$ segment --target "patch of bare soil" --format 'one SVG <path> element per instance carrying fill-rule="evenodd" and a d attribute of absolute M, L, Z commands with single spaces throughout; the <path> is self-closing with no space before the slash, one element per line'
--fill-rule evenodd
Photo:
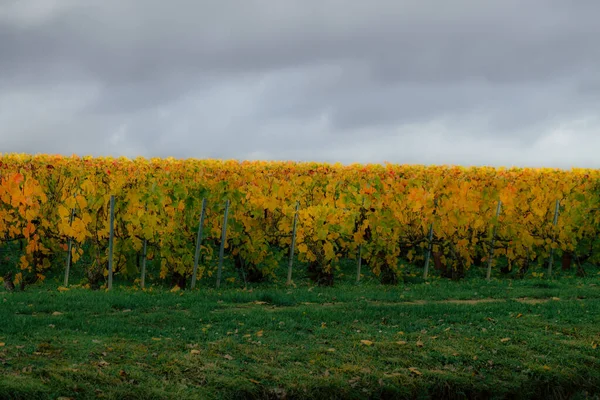
<path fill-rule="evenodd" d="M 550 299 L 545 299 L 527 298 L 517 298 L 516 301 L 528 304 L 542 304 L 546 303 L 550 301 Z"/>
<path fill-rule="evenodd" d="M 486 299 L 474 299 L 458 300 L 450 299 L 436 302 L 438 303 L 442 303 L 461 304 L 468 304 L 472 305 L 484 303 L 501 302 L 506 301 L 502 299 L 484 298 Z"/>

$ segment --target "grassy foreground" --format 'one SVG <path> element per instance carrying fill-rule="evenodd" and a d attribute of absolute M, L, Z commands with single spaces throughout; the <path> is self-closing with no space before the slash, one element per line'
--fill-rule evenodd
<path fill-rule="evenodd" d="M 174 293 L 163 290 L 145 292 L 124 288 L 107 293 L 74 288 L 64 293 L 49 285 L 12 293 L 0 292 L 0 399 L 91 398 L 118 399 L 327 398 L 599 398 L 600 389 L 600 278 L 580 279 L 504 281 L 434 282 L 387 287 L 371 284 L 357 286 L 344 284 L 333 288 L 314 287 L 180 291 Z"/>

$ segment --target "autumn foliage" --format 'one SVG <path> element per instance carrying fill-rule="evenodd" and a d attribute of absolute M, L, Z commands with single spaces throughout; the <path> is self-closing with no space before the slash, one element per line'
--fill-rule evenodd
<path fill-rule="evenodd" d="M 496 227 L 495 258 L 506 260 L 509 268 L 527 269 L 531 262 L 546 259 L 552 248 L 578 262 L 594 259 L 599 251 L 595 242 L 599 227 L 599 171 L 575 169 L 569 171 L 549 169 L 434 167 L 398 165 L 332 165 L 313 163 L 200 160 L 102 158 L 7 154 L 0 157 L 0 245 L 12 241 L 23 242 L 23 253 L 15 270 L 15 280 L 19 282 L 26 275 L 41 279 L 50 268 L 62 269 L 68 238 L 73 240 L 72 258 L 75 268 L 84 268 L 89 276 L 106 274 L 108 250 L 110 195 L 116 195 L 115 272 L 132 275 L 139 273 L 137 260 L 145 240 L 148 244 L 148 258 L 161 261 L 161 278 L 190 276 L 194 261 L 194 246 L 202 200 L 206 197 L 208 203 L 199 279 L 212 274 L 214 263 L 213 249 L 219 244 L 224 203 L 228 199 L 231 203 L 226 251 L 247 279 L 260 280 L 273 275 L 289 251 L 296 200 L 300 203 L 296 252 L 315 280 L 333 284 L 333 273 L 341 257 L 355 258 L 359 245 L 365 264 L 376 274 L 392 281 L 403 274 L 400 259 L 421 264 L 428 246 L 428 233 L 432 223 L 434 232 L 432 248 L 436 267 L 449 276 L 459 276 L 474 265 L 483 265 L 489 256 L 492 233 Z M 84 244 L 93 262 L 82 265 L 77 263 L 83 254 Z M 560 217 L 555 227 L 552 222 L 556 200 L 560 200 Z M 496 218 L 497 201 L 502 201 L 501 214 Z"/>

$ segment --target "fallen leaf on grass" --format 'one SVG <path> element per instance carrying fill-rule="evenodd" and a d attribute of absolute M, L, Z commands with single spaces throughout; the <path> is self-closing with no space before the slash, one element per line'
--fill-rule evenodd
<path fill-rule="evenodd" d="M 58 316 L 62 315 L 62 313 L 57 311 L 56 311 L 51 314 L 54 316 Z"/>
<path fill-rule="evenodd" d="M 64 292 L 69 290 L 69 288 L 61 286 L 56 289 L 60 292 Z"/>
<path fill-rule="evenodd" d="M 419 340 L 416 342 L 416 346 L 421 348 L 422 347 L 424 346 L 423 342 Z"/>
<path fill-rule="evenodd" d="M 356 376 L 348 380 L 348 383 L 353 386 L 354 385 L 362 379 L 358 376 Z"/>
<path fill-rule="evenodd" d="M 119 372 L 119 375 L 122 377 L 126 377 L 128 375 L 126 371 L 121 369 Z"/>
<path fill-rule="evenodd" d="M 418 369 L 414 367 L 409 367 L 411 368 L 408 368 L 410 372 L 416 375 L 422 375 L 422 374 Z"/>
<path fill-rule="evenodd" d="M 592 345 L 591 345 L 593 349 L 596 349 L 598 346 L 598 344 L 594 342 L 592 342 Z"/>
<path fill-rule="evenodd" d="M 330 352 L 334 352 L 337 351 L 333 348 L 328 348 L 327 351 Z"/>
<path fill-rule="evenodd" d="M 524 315 L 520 313 L 516 316 L 517 319 L 522 317 Z"/>
<path fill-rule="evenodd" d="M 511 340 L 510 338 L 503 338 L 499 340 L 503 343 L 507 342 Z"/>
<path fill-rule="evenodd" d="M 201 353 L 199 350 L 195 349 L 194 349 L 189 352 L 193 355 L 197 355 Z"/>
<path fill-rule="evenodd" d="M 257 332 L 256 335 L 258 337 L 262 337 L 263 335 L 263 330 L 261 330 Z"/>
<path fill-rule="evenodd" d="M 404 375 L 402 373 L 394 372 L 393 373 L 385 374 L 384 375 L 385 378 L 389 378 L 400 377 Z"/>
<path fill-rule="evenodd" d="M 268 303 L 264 301 L 263 301 L 254 301 L 253 303 L 257 305 L 263 305 Z"/>
<path fill-rule="evenodd" d="M 155 341 L 159 341 L 162 339 L 160 338 L 154 338 L 153 336 L 152 340 Z"/>
<path fill-rule="evenodd" d="M 561 300 L 560 299 L 559 297 L 552 297 L 552 300 L 557 301 Z"/>
<path fill-rule="evenodd" d="M 367 346 L 372 346 L 373 344 L 373 342 L 369 340 L 361 340 L 360 343 Z"/>
<path fill-rule="evenodd" d="M 235 359 L 230 355 L 228 354 L 222 357 L 226 359 L 228 360 L 232 360 Z"/>
<path fill-rule="evenodd" d="M 256 380 L 252 379 L 249 379 L 250 382 L 256 384 L 260 384 L 260 382 Z"/>
<path fill-rule="evenodd" d="M 97 365 L 100 367 L 105 367 L 109 365 L 109 363 L 104 360 L 102 360 L 97 363 Z"/>
<path fill-rule="evenodd" d="M 0 342 L 0 347 L 4 347 L 6 344 L 4 342 Z"/>
<path fill-rule="evenodd" d="M 544 370 L 549 371 L 552 369 L 547 365 L 544 365 L 543 368 Z"/>
<path fill-rule="evenodd" d="M 399 345 L 405 345 L 408 343 L 405 341 L 397 341 L 396 343 Z"/>

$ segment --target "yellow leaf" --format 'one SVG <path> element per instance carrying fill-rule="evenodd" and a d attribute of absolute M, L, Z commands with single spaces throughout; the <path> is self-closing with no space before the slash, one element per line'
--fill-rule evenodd
<path fill-rule="evenodd" d="M 69 290 L 69 288 L 61 286 L 56 289 L 60 292 L 64 292 Z"/>
<path fill-rule="evenodd" d="M 368 346 L 372 346 L 373 344 L 373 342 L 369 340 L 361 340 L 360 342 L 364 345 Z"/>
<path fill-rule="evenodd" d="M 65 207 L 61 205 L 58 208 L 58 213 L 60 218 L 63 219 L 69 219 L 71 214 L 71 212 Z"/>
<path fill-rule="evenodd" d="M 226 355 L 223 357 L 228 360 L 232 360 L 235 359 L 231 356 L 227 354 L 228 355 Z"/>
<path fill-rule="evenodd" d="M 261 330 L 257 332 L 256 335 L 258 337 L 262 337 L 263 335 L 263 330 Z"/>
<path fill-rule="evenodd" d="M 548 365 L 544 365 L 543 368 L 543 369 L 547 371 L 551 370 L 551 369 Z"/>
<path fill-rule="evenodd" d="M 334 248 L 332 243 L 328 241 L 323 245 L 323 249 L 325 253 L 325 257 L 330 260 L 335 258 L 335 253 Z"/>
<path fill-rule="evenodd" d="M 62 315 L 62 313 L 57 311 L 56 311 L 51 314 L 54 316 L 58 316 Z"/>
<path fill-rule="evenodd" d="M 502 338 L 500 341 L 504 343 L 510 341 L 510 338 Z"/>
<path fill-rule="evenodd" d="M 181 288 L 177 285 L 173 287 L 170 291 L 173 292 L 178 292 Z"/>
<path fill-rule="evenodd" d="M 0 347 L 4 347 L 6 344 L 4 342 L 0 342 Z"/>
<path fill-rule="evenodd" d="M 201 353 L 199 350 L 195 349 L 194 349 L 189 352 L 193 355 L 197 355 Z"/>
<path fill-rule="evenodd" d="M 517 318 L 519 318 L 523 316 L 520 312 L 516 317 Z"/>
<path fill-rule="evenodd" d="M 416 343 L 416 346 L 419 347 L 423 347 L 424 345 L 422 341 L 418 340 Z"/>
<path fill-rule="evenodd" d="M 418 369 L 414 367 L 409 367 L 411 368 L 408 368 L 410 372 L 416 375 L 422 375 L 422 374 Z"/>

